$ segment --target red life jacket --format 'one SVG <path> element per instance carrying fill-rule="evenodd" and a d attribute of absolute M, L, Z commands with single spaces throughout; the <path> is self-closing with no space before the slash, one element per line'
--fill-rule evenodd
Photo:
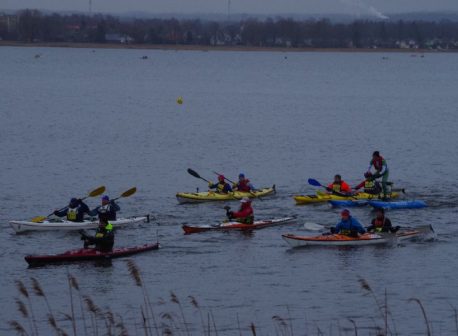
<path fill-rule="evenodd" d="M 377 228 L 382 228 L 385 224 L 385 217 L 382 218 L 384 219 L 380 219 L 376 218 L 374 222 L 374 227 Z"/>
<path fill-rule="evenodd" d="M 377 158 L 372 160 L 372 163 L 374 167 L 376 170 L 377 171 L 381 171 L 383 168 L 383 162 L 384 158 L 381 156 L 380 156 Z"/>
<path fill-rule="evenodd" d="M 243 179 L 243 180 L 238 182 L 237 187 L 238 190 L 244 192 L 249 192 L 250 190 L 249 182 L 251 182 L 247 179 Z"/>

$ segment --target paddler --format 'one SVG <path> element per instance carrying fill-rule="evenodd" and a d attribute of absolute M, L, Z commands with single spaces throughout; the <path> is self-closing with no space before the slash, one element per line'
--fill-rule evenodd
<path fill-rule="evenodd" d="M 120 207 L 113 201 L 115 200 L 110 200 L 109 196 L 108 195 L 104 195 L 101 199 L 101 205 L 97 207 L 89 212 L 89 215 L 92 216 L 98 215 L 99 219 L 102 217 L 106 217 L 107 220 L 111 221 L 115 221 L 116 219 L 116 212 L 120 210 Z"/>
<path fill-rule="evenodd" d="M 240 201 L 241 205 L 238 211 L 236 212 L 230 211 L 230 207 L 225 207 L 227 216 L 230 220 L 234 219 L 238 222 L 245 224 L 253 224 L 254 222 L 254 213 L 253 209 L 251 205 L 251 201 L 250 199 L 245 197 Z"/>
<path fill-rule="evenodd" d="M 243 192 L 247 192 L 254 191 L 255 189 L 253 185 L 251 184 L 249 179 L 247 179 L 243 173 L 240 173 L 238 177 L 238 182 L 233 184 L 233 189 L 239 191 Z"/>
<path fill-rule="evenodd" d="M 337 223 L 336 227 L 331 227 L 330 230 L 332 234 L 339 234 L 346 235 L 352 237 L 358 237 L 358 234 L 364 234 L 366 231 L 357 219 L 351 216 L 349 209 L 343 209 L 341 212 L 341 222 Z"/>
<path fill-rule="evenodd" d="M 99 225 L 96 232 L 95 236 L 88 236 L 83 233 L 82 239 L 84 242 L 84 249 L 94 244 L 96 250 L 104 252 L 108 252 L 112 250 L 114 243 L 114 239 L 113 226 L 109 223 L 107 218 L 105 216 L 101 216 L 99 220 Z"/>
<path fill-rule="evenodd" d="M 331 192 L 334 191 L 334 192 L 347 193 L 351 193 L 351 187 L 344 181 L 342 179 L 341 175 L 337 174 L 334 177 L 334 181 L 330 184 L 328 185 L 326 189 Z"/>
<path fill-rule="evenodd" d="M 385 159 L 380 155 L 379 151 L 374 151 L 372 157 L 372 161 L 371 159 L 370 164 L 367 171 L 370 172 L 373 165 L 375 172 L 372 177 L 375 179 L 382 177 L 382 186 L 383 196 L 385 199 L 388 193 L 387 186 L 387 184 L 389 173 L 388 167 Z"/>
<path fill-rule="evenodd" d="M 382 190 L 382 189 L 379 182 L 375 180 L 371 172 L 365 172 L 364 176 L 365 180 L 361 182 L 361 183 L 354 187 L 355 190 L 358 190 L 364 187 L 364 192 L 370 194 L 379 195 Z"/>
<path fill-rule="evenodd" d="M 367 231 L 370 232 L 389 232 L 393 233 L 398 231 L 400 228 L 399 226 L 393 227 L 391 222 L 390 219 L 385 216 L 385 212 L 383 208 L 380 208 L 376 209 L 376 218 L 372 219 L 371 226 L 367 227 Z"/>
<path fill-rule="evenodd" d="M 218 183 L 214 184 L 211 182 L 209 182 L 208 187 L 209 185 L 209 189 L 217 189 L 217 192 L 226 194 L 230 192 L 232 192 L 232 188 L 229 183 L 227 183 L 225 178 L 224 175 L 218 175 Z"/>
<path fill-rule="evenodd" d="M 67 221 L 78 222 L 83 222 L 84 218 L 84 214 L 89 214 L 90 211 L 88 206 L 80 199 L 74 198 L 73 197 L 70 201 L 68 206 L 60 211 L 58 210 L 54 211 L 54 215 L 59 217 L 63 217 L 66 216 Z"/>

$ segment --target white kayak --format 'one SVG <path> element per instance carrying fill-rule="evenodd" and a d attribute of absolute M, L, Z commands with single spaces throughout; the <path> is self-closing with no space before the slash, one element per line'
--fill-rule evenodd
<path fill-rule="evenodd" d="M 39 231 L 54 230 L 67 231 L 87 229 L 93 229 L 97 228 L 99 222 L 97 218 L 92 218 L 84 220 L 83 222 L 74 222 L 66 220 L 49 220 L 41 222 L 21 221 L 9 221 L 10 226 L 14 229 L 16 233 L 20 233 L 28 231 Z M 149 222 L 149 214 L 148 216 L 144 216 L 125 218 L 119 218 L 115 221 L 110 221 L 111 224 L 116 228 L 142 222 Z"/>
<path fill-rule="evenodd" d="M 319 246 L 361 246 L 372 245 L 395 244 L 404 241 L 420 239 L 434 239 L 436 235 L 431 225 L 426 225 L 415 228 L 403 228 L 395 233 L 367 233 L 354 237 L 338 234 L 330 234 L 314 236 L 300 236 L 292 234 L 285 234 L 281 237 L 292 247 Z"/>

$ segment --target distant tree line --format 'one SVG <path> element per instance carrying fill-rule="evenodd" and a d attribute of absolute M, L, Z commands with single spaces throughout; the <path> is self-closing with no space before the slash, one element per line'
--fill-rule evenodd
<path fill-rule="evenodd" d="M 107 15 L 66 15 L 56 14 L 46 15 L 36 10 L 24 10 L 17 13 L 15 25 L 11 26 L 11 19 L 7 28 L 5 22 L 0 15 L 0 37 L 4 40 L 11 40 L 31 42 L 90 42 L 103 43 L 110 42 L 144 44 L 176 44 L 213 46 L 218 45 L 264 47 L 321 48 L 407 48 L 458 49 L 458 22 L 452 21 L 429 22 L 425 21 L 377 21 L 359 20 L 349 23 L 338 23 L 325 19 L 300 21 L 286 18 L 266 19 L 267 20 L 248 19 L 237 22 L 223 22 L 199 20 L 155 19 L 122 19 Z"/>

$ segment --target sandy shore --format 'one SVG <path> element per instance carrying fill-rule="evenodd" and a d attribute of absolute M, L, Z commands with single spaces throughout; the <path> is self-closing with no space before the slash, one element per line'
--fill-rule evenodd
<path fill-rule="evenodd" d="M 8 41 L 0 41 L 0 46 L 29 47 L 48 47 L 71 48 L 106 49 L 128 49 L 151 50 L 167 50 L 200 51 L 252 51 L 261 52 L 265 51 L 272 52 L 369 52 L 386 53 L 390 52 L 417 53 L 438 52 L 437 50 L 421 49 L 406 49 L 384 48 L 372 49 L 374 48 L 296 48 L 274 47 L 231 46 L 214 46 L 192 45 L 166 45 L 162 44 L 158 45 L 148 44 L 124 44 L 102 43 L 83 43 L 61 42 L 42 42 L 32 43 Z M 440 52 L 458 52 L 458 50 L 444 50 Z"/>

